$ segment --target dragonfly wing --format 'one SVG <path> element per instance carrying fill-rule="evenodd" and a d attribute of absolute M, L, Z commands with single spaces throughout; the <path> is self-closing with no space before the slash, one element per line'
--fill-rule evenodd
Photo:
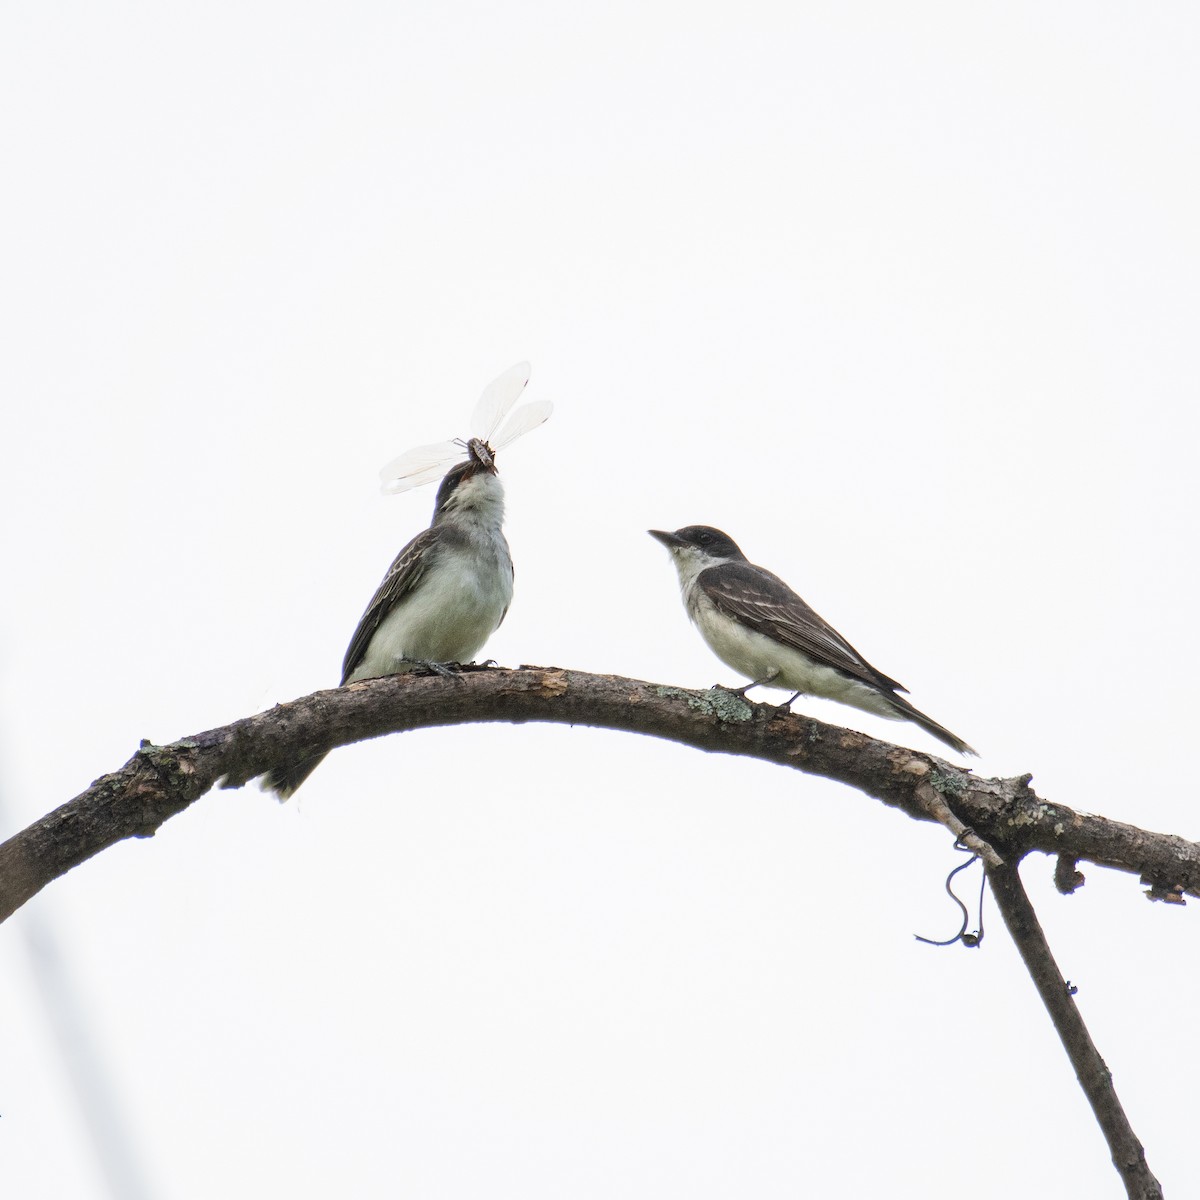
<path fill-rule="evenodd" d="M 520 395 L 529 380 L 531 368 L 529 362 L 521 362 L 508 369 L 485 388 L 474 409 L 471 421 L 471 435 L 488 442 L 501 421 Z"/>
<path fill-rule="evenodd" d="M 383 492 L 398 493 L 423 485 L 444 472 L 445 467 L 462 456 L 464 447 L 453 440 L 414 447 L 390 461 L 379 471 Z"/>
<path fill-rule="evenodd" d="M 548 400 L 538 400 L 523 405 L 513 413 L 492 444 L 493 449 L 498 451 L 546 421 L 553 411 L 553 403 Z"/>
<path fill-rule="evenodd" d="M 445 463 L 403 478 L 382 482 L 381 491 L 385 494 L 400 494 L 419 487 L 439 478 L 444 472 Z"/>

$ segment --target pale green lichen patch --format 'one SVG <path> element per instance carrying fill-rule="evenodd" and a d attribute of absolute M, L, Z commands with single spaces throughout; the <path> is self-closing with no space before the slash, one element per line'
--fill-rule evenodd
<path fill-rule="evenodd" d="M 1013 816 L 1009 820 L 1008 824 L 1013 827 L 1023 827 L 1029 825 L 1037 825 L 1042 823 L 1046 820 L 1049 811 L 1046 805 L 1032 805 L 1023 807 Z"/>
<path fill-rule="evenodd" d="M 947 774 L 934 767 L 931 772 L 929 781 L 932 787 L 942 795 L 961 796 L 970 789 L 970 781 L 961 774 Z"/>
<path fill-rule="evenodd" d="M 667 686 L 660 686 L 655 689 L 657 694 L 665 698 L 675 698 L 685 700 L 689 707 L 724 722 L 743 722 L 751 720 L 753 716 L 753 708 L 744 698 L 733 693 L 719 688 L 700 693 Z"/>

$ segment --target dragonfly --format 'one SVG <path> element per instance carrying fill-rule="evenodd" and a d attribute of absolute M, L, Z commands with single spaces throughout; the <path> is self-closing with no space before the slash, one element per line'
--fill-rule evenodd
<path fill-rule="evenodd" d="M 466 457 L 472 457 L 487 467 L 493 467 L 496 453 L 547 420 L 554 407 L 549 400 L 530 401 L 513 412 L 502 429 L 498 429 L 527 385 L 531 370 L 529 362 L 521 362 L 508 369 L 486 387 L 475 405 L 470 424 L 471 436 L 466 440 L 456 439 L 414 447 L 389 462 L 379 471 L 382 491 L 387 494 L 398 494 L 421 486 L 443 475 L 448 465 Z"/>

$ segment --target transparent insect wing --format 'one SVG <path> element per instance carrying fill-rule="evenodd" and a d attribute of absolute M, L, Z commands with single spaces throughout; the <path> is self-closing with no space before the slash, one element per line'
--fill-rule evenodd
<path fill-rule="evenodd" d="M 553 404 L 548 399 L 528 402 L 512 413 L 505 425 L 491 443 L 493 450 L 498 451 L 546 421 L 553 411 Z"/>
<path fill-rule="evenodd" d="M 529 362 L 521 362 L 508 369 L 485 388 L 474 409 L 471 421 L 471 435 L 487 442 L 524 389 L 530 376 L 531 369 Z"/>
<path fill-rule="evenodd" d="M 464 453 L 463 443 L 455 441 L 445 441 L 416 447 L 405 452 L 387 463 L 379 472 L 383 492 L 393 494 L 400 493 L 420 486 L 440 476 L 448 465 L 460 459 Z"/>
<path fill-rule="evenodd" d="M 447 464 L 443 463 L 400 479 L 384 482 L 381 487 L 381 491 L 385 494 L 399 494 L 415 489 L 440 478 L 445 472 Z"/>
<path fill-rule="evenodd" d="M 546 420 L 552 412 L 552 403 L 542 400 L 525 405 L 513 413 L 493 444 L 493 435 L 524 389 L 530 376 L 530 365 L 523 361 L 500 375 L 485 389 L 475 407 L 472 417 L 472 438 L 480 440 L 488 453 L 507 445 Z M 467 452 L 467 443 L 460 439 L 420 446 L 409 450 L 387 463 L 379 472 L 383 493 L 396 494 L 413 489 L 440 477 L 448 466 L 462 459 Z"/>

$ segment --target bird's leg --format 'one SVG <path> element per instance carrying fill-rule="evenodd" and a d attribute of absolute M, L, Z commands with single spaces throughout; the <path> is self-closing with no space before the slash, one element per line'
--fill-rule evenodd
<path fill-rule="evenodd" d="M 778 675 L 780 671 L 776 670 L 766 677 L 762 679 L 751 682 L 739 688 L 730 688 L 720 684 L 713 685 L 713 690 L 717 689 L 726 691 L 731 694 L 736 695 L 744 699 L 748 691 L 752 688 L 758 687 L 770 684 Z"/>
<path fill-rule="evenodd" d="M 419 659 L 405 659 L 402 661 L 424 668 L 430 672 L 444 678 L 459 678 L 461 663 L 443 663 Z"/>
<path fill-rule="evenodd" d="M 792 704 L 803 694 L 803 691 L 797 691 L 785 701 L 776 706 L 776 711 L 783 713 L 790 713 Z"/>

